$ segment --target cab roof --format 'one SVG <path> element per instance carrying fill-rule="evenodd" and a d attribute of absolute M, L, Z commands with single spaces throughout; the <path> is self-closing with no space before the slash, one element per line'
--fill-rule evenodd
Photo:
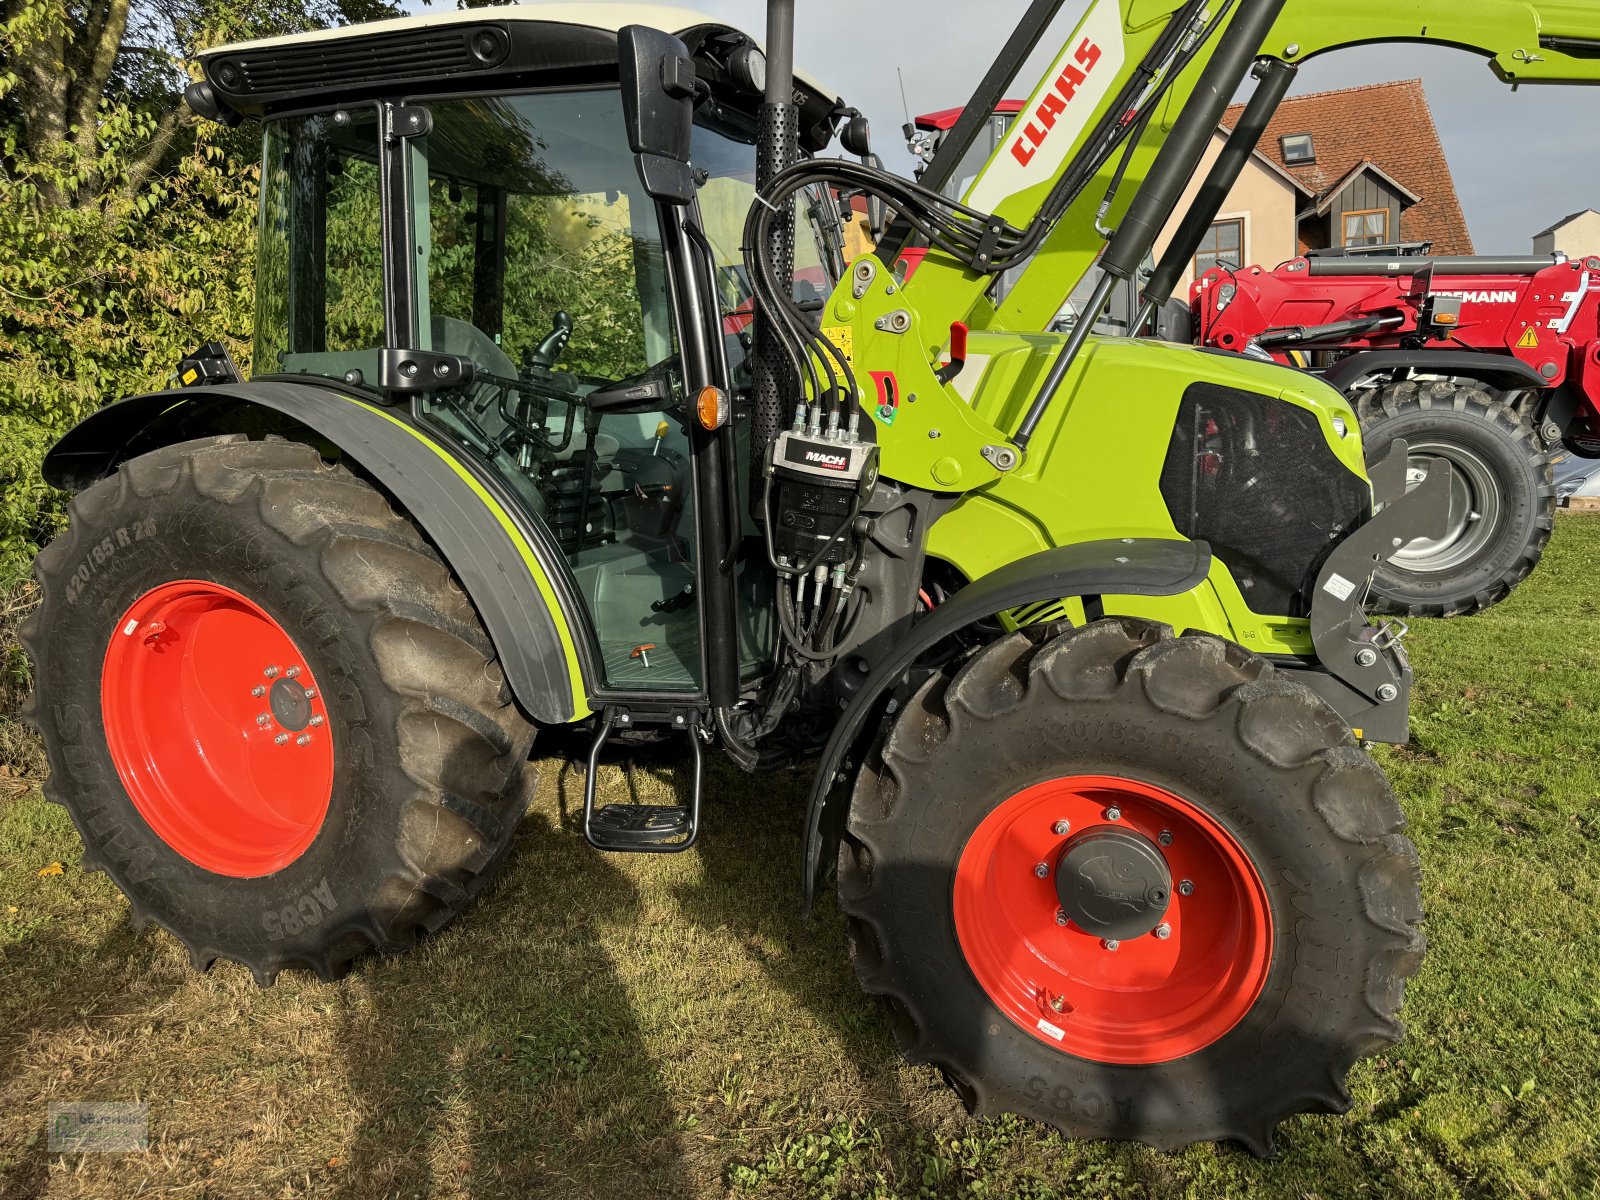
<path fill-rule="evenodd" d="M 693 52 L 710 40 L 733 38 L 759 45 L 761 41 L 707 14 L 686 7 L 589 0 L 585 2 L 522 3 L 484 8 L 434 12 L 229 44 L 202 51 L 199 57 L 210 81 L 232 100 L 244 99 L 239 83 L 250 83 L 248 65 L 284 63 L 287 69 L 265 72 L 278 86 L 271 91 L 308 92 L 313 85 L 325 88 L 351 82 L 347 73 L 337 78 L 339 67 L 349 68 L 356 46 L 389 47 L 402 69 L 415 61 L 414 56 L 464 45 L 468 62 L 484 56 L 472 54 L 471 31 L 498 27 L 514 34 L 533 26 L 551 27 L 552 40 L 575 48 L 592 41 L 581 36 L 585 32 L 604 34 L 614 48 L 616 32 L 629 25 L 646 25 L 684 38 Z M 840 103 L 837 93 L 808 73 L 796 69 L 795 80 L 816 97 Z M 571 67 L 578 70 L 600 66 L 592 50 L 575 54 Z M 221 67 L 230 63 L 246 68 L 234 75 L 234 87 L 218 77 Z M 319 61 L 326 61 L 330 69 L 325 79 L 315 70 Z M 235 106 L 256 116 L 258 106 Z"/>

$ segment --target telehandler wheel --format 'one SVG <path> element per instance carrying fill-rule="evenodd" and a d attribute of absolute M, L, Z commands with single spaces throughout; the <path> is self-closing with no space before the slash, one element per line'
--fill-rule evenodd
<path fill-rule="evenodd" d="M 29 715 L 43 737 L 52 767 L 45 793 L 68 809 L 85 843 L 85 867 L 103 869 L 129 898 L 136 923 L 154 920 L 183 940 L 199 969 L 224 956 L 246 964 L 264 987 L 291 964 L 334 979 L 363 951 L 408 945 L 420 930 L 436 930 L 465 906 L 508 847 L 534 781 L 528 759 L 534 729 L 515 707 L 474 609 L 420 534 L 375 488 L 301 444 L 222 437 L 171 446 L 134 459 L 72 500 L 70 530 L 38 556 L 43 601 L 22 635 L 35 669 Z"/>
<path fill-rule="evenodd" d="M 1344 1080 L 1355 1059 L 1401 1036 L 1396 1011 L 1423 952 L 1418 861 L 1386 779 L 1329 707 L 1260 658 L 1210 634 L 1177 636 L 1156 624 L 1116 617 L 1063 633 L 1039 627 L 1005 636 L 920 688 L 857 779 L 840 859 L 839 888 L 859 980 L 889 1002 L 901 1048 L 912 1061 L 935 1063 L 974 1114 L 1020 1113 L 1077 1137 L 1135 1139 L 1169 1151 L 1201 1140 L 1234 1139 L 1266 1155 L 1277 1123 L 1297 1111 L 1343 1111 L 1350 1103 Z"/>
<path fill-rule="evenodd" d="M 1449 529 L 1443 538 L 1415 540 L 1375 573 L 1368 605 L 1373 611 L 1400 615 L 1449 617 L 1479 612 L 1505 598 L 1536 566 L 1551 535 L 1558 500 L 1552 473 L 1529 424 L 1480 385 L 1439 380 L 1394 382 L 1361 402 L 1358 409 L 1369 467 L 1385 456 L 1394 438 L 1404 438 L 1409 445 L 1408 487 L 1425 478 L 1430 462 L 1442 459 L 1452 466 L 1453 484 Z"/>

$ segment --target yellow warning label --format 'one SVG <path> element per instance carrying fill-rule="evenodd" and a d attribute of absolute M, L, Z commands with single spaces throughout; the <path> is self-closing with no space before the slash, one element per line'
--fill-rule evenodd
<path fill-rule="evenodd" d="M 1536 349 L 1540 346 L 1537 326 L 1530 324 L 1516 344 L 1517 348 L 1525 348 Z"/>
<path fill-rule="evenodd" d="M 847 362 L 853 361 L 853 328 L 849 326 L 824 326 L 821 331 L 826 338 L 841 351 Z"/>

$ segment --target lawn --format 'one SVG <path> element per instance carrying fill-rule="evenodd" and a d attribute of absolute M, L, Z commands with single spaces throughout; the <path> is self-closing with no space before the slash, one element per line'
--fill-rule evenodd
<path fill-rule="evenodd" d="M 572 822 L 583 779 L 559 757 L 545 762 L 538 798 L 503 874 L 465 918 L 408 955 L 368 962 L 338 985 L 293 972 L 263 992 L 233 963 L 197 975 L 173 937 L 130 928 L 125 902 L 103 876 L 84 874 L 71 823 L 27 782 L 37 758 L 7 726 L 0 726 L 0 1196 L 367 1197 L 622 1196 L 1539 1196 L 1600 1195 L 1600 766 L 1600 516 L 1563 515 L 1546 562 L 1514 598 L 1478 618 L 1416 625 L 1409 640 L 1419 675 L 1413 744 L 1384 753 L 1423 856 L 1430 953 L 1406 997 L 1406 1041 L 1353 1073 L 1350 1114 L 1295 1118 L 1280 1129 L 1278 1157 L 1259 1162 L 1233 1146 L 1203 1146 L 1172 1156 L 1133 1146 L 1073 1143 L 1021 1121 L 970 1122 L 935 1073 L 898 1060 L 883 1014 L 860 995 L 844 956 L 841 921 L 830 900 L 813 920 L 800 919 L 797 872 L 803 776 L 750 779 L 724 767 L 711 773 L 702 845 L 681 857 L 609 857 L 586 849 Z M 150 1148 L 143 1154 L 47 1154 L 45 1105 L 56 1100 L 143 1100 L 150 1106 Z M 681 778 L 670 760 L 635 762 L 635 785 L 658 792 Z M 607 768 L 607 789 L 625 787 L 619 768 Z"/>

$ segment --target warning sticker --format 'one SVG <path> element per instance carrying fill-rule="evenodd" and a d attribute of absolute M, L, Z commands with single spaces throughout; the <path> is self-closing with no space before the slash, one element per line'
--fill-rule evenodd
<path fill-rule="evenodd" d="M 1048 1036 L 1055 1040 L 1060 1041 L 1064 1039 L 1064 1030 L 1041 1018 L 1037 1023 L 1037 1028 Z"/>
<path fill-rule="evenodd" d="M 821 331 L 826 338 L 841 351 L 847 361 L 853 360 L 853 328 L 849 326 L 823 326 Z"/>
<path fill-rule="evenodd" d="M 1341 601 L 1348 599 L 1355 589 L 1356 584 L 1335 572 L 1323 586 L 1323 590 L 1331 594 L 1337 599 Z"/>
<path fill-rule="evenodd" d="M 1540 343 L 1537 326 L 1530 324 L 1517 342 L 1515 347 L 1520 348 L 1538 349 Z"/>

